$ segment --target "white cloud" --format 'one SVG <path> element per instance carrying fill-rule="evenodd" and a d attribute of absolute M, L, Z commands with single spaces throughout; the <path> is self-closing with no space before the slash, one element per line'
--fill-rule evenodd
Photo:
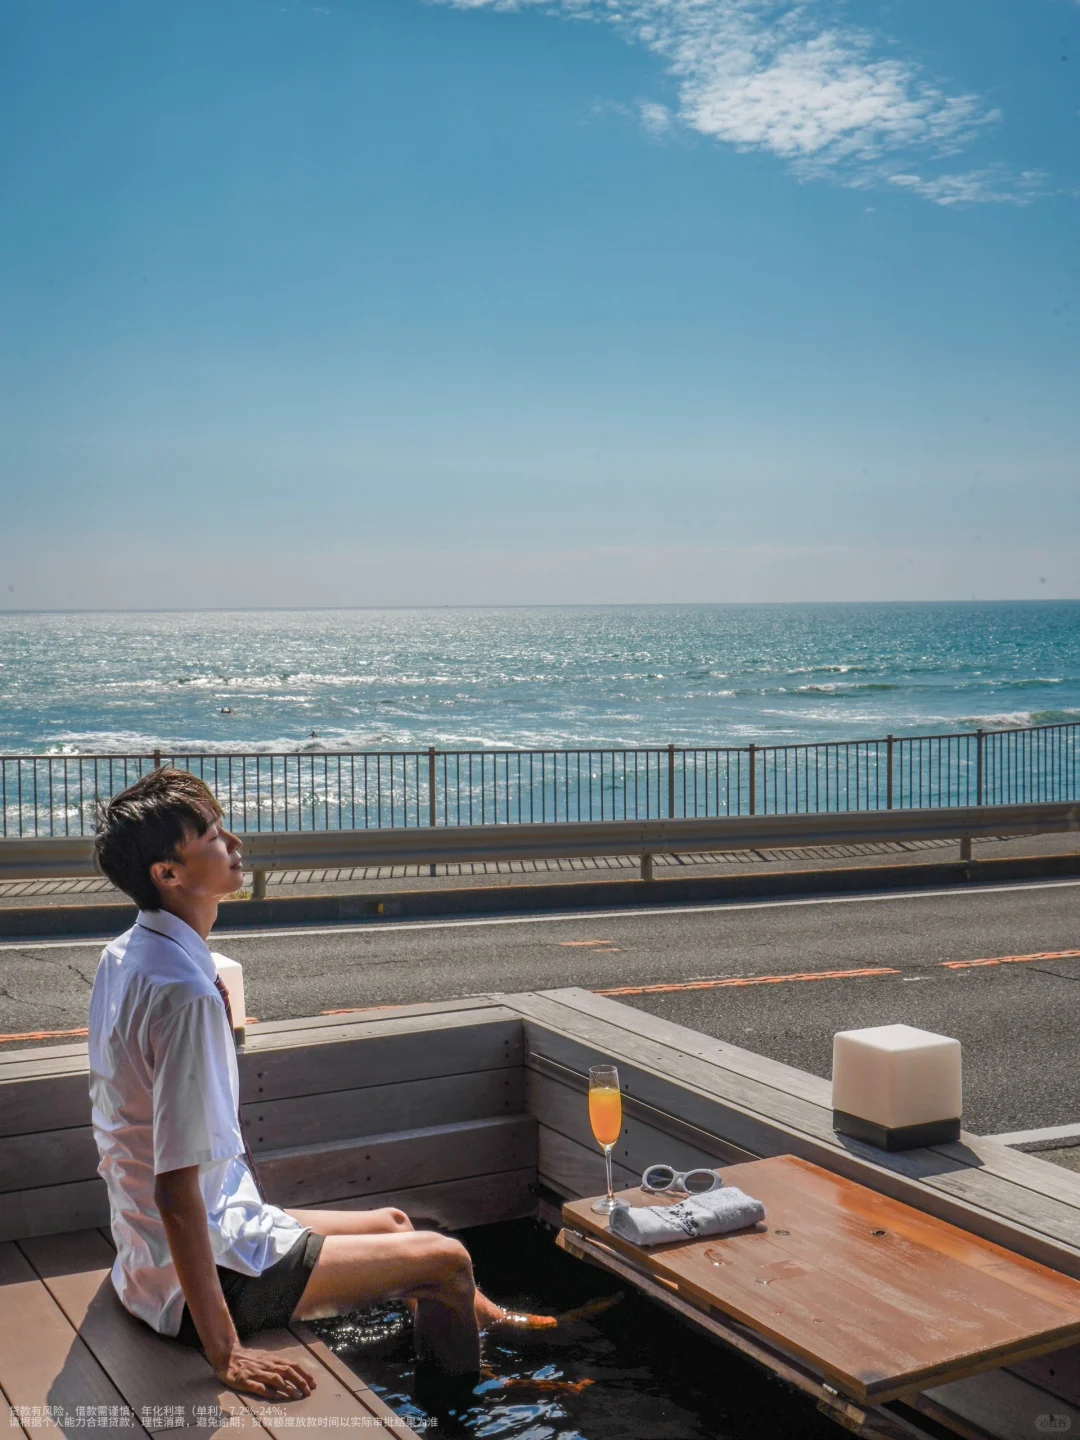
<path fill-rule="evenodd" d="M 882 52 L 882 42 L 870 33 L 839 21 L 838 0 L 621 0 L 445 0 L 458 7 L 510 10 L 539 5 L 556 13 L 609 24 L 662 59 L 678 90 L 678 111 L 652 101 L 639 106 L 640 121 L 651 134 L 665 133 L 676 120 L 693 131 L 742 150 L 765 150 L 790 162 L 801 179 L 826 178 L 858 188 L 891 183 L 942 205 L 981 201 L 1026 203 L 1034 194 L 1030 176 L 1011 181 L 1002 171 L 973 171 L 966 175 L 923 176 L 922 169 L 960 151 L 1001 116 L 973 93 L 952 93 L 926 76 L 916 62 Z"/>
<path fill-rule="evenodd" d="M 965 203 L 1005 202 L 1026 204 L 1036 197 L 1041 188 L 1043 177 L 1039 172 L 1026 172 L 1018 178 L 1008 176 L 995 167 L 961 173 L 943 174 L 930 178 L 910 173 L 893 173 L 888 176 L 890 184 L 910 191 L 943 206 Z"/>
<path fill-rule="evenodd" d="M 655 102 L 642 102 L 639 107 L 639 115 L 642 126 L 648 133 L 658 138 L 664 136 L 671 130 L 673 122 L 671 114 L 667 107 Z"/>

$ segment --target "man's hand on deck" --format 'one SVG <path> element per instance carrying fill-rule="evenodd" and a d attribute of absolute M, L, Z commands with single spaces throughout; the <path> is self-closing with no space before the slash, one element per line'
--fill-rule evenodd
<path fill-rule="evenodd" d="M 304 1368 L 268 1351 L 247 1348 L 240 1343 L 222 1292 L 211 1248 L 205 1208 L 198 1182 L 198 1165 L 159 1173 L 155 1180 L 155 1197 L 181 1287 L 205 1353 L 220 1381 L 234 1389 L 272 1400 L 304 1398 L 315 1388 L 315 1377 Z"/>
<path fill-rule="evenodd" d="M 213 1362 L 216 1375 L 223 1383 L 236 1390 L 266 1399 L 299 1399 L 310 1394 L 316 1385 L 314 1376 L 301 1366 L 285 1360 L 269 1352 L 238 1346 L 218 1364 Z"/>

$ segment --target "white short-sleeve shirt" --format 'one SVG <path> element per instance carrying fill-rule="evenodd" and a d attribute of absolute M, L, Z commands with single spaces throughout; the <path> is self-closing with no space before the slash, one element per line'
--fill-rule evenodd
<path fill-rule="evenodd" d="M 176 1335 L 185 1303 L 154 1194 L 155 1174 L 197 1165 L 215 1263 L 254 1277 L 283 1257 L 307 1228 L 260 1197 L 247 1165 L 238 1118 L 239 1080 L 233 1039 L 215 982 L 216 966 L 207 945 L 186 923 L 166 911 L 140 912 L 135 926 L 103 950 L 90 999 L 88 1044 L 93 1128 L 110 1201 L 112 1234 L 118 1251 L 111 1279 L 124 1306 L 163 1334 Z"/>

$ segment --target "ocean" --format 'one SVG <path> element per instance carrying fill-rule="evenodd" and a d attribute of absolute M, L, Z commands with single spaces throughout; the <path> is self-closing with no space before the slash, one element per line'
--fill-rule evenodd
<path fill-rule="evenodd" d="M 154 749 L 290 751 L 366 749 L 677 745 L 827 740 L 1048 724 L 1080 718 L 1080 601 L 1066 602 L 477 608 L 297 611 L 0 614 L 0 753 L 146 753 Z"/>

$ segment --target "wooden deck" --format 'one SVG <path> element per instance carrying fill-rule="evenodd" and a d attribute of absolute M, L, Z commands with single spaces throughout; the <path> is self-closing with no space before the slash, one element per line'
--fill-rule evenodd
<path fill-rule="evenodd" d="M 1080 1175 L 969 1134 L 953 1145 L 891 1155 L 833 1132 L 829 1082 L 586 991 L 565 989 L 354 1012 L 252 1026 L 239 1060 L 244 1127 L 270 1198 L 281 1204 L 345 1208 L 397 1203 L 419 1221 L 454 1229 L 537 1214 L 557 1224 L 562 1203 L 602 1190 L 604 1165 L 590 1134 L 584 1094 L 589 1066 L 604 1060 L 618 1064 L 624 1085 L 624 1129 L 615 1153 L 617 1185 L 633 1186 L 648 1162 L 730 1165 L 776 1155 L 795 1155 L 1069 1277 L 1080 1279 Z M 86 1374 L 84 1403 L 128 1404 L 131 1380 L 96 1353 L 88 1325 L 122 1334 L 128 1319 L 104 1292 L 80 1320 L 59 1295 L 97 1273 L 96 1296 L 107 1264 L 101 1246 L 109 1212 L 89 1121 L 85 1043 L 0 1055 L 0 1282 L 48 1318 L 60 1367 L 42 1388 L 41 1370 L 22 1360 L 26 1324 L 10 1321 L 11 1305 L 0 1308 L 0 1387 L 13 1404 L 45 1405 L 49 1389 Z M 1032 1436 L 1039 1415 L 1063 1415 L 1080 1434 L 1080 1348 L 922 1391 L 913 1402 L 963 1436 L 1001 1440 Z M 318 1356 L 349 1405 L 364 1404 L 365 1387 L 330 1355 Z M 222 1391 L 241 1420 L 271 1434 L 268 1416 Z M 274 1343 L 312 1345 L 302 1333 Z"/>
<path fill-rule="evenodd" d="M 25 1434 L 50 1433 L 149 1436 L 184 1428 L 206 1436 L 240 1430 L 287 1440 L 299 1425 L 319 1425 L 320 1418 L 415 1439 L 414 1432 L 304 1326 L 266 1334 L 258 1339 L 261 1348 L 283 1352 L 315 1374 L 317 1385 L 309 1397 L 286 1404 L 274 1404 L 238 1394 L 221 1385 L 203 1355 L 157 1335 L 122 1308 L 109 1278 L 114 1252 L 110 1241 L 98 1230 L 90 1229 L 0 1245 L 0 1389 Z"/>

